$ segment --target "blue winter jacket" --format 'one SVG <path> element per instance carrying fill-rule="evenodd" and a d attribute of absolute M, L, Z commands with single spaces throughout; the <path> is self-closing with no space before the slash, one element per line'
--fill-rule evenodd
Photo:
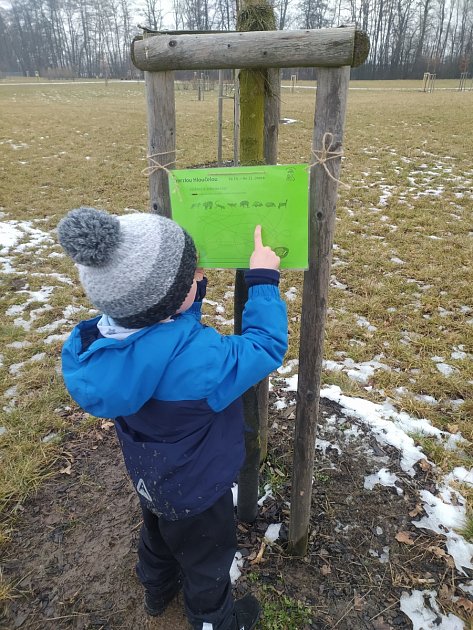
<path fill-rule="evenodd" d="M 114 419 L 128 472 L 141 499 L 151 511 L 168 520 L 177 520 L 195 515 L 209 508 L 231 487 L 244 460 L 244 423 L 240 396 L 250 387 L 281 365 L 287 346 L 287 320 L 285 303 L 280 299 L 275 272 L 252 270 L 246 274 L 250 294 L 243 313 L 242 335 L 223 336 L 213 329 L 200 323 L 201 303 L 197 302 L 186 312 L 176 317 L 171 323 L 159 324 L 144 328 L 121 340 L 102 337 L 97 328 L 98 318 L 82 322 L 74 328 L 63 348 L 62 361 L 64 380 L 71 395 L 83 409 L 95 416 Z"/>

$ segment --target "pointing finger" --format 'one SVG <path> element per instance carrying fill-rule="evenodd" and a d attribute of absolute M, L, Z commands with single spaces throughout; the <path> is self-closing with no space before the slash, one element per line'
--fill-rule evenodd
<path fill-rule="evenodd" d="M 254 238 L 254 240 L 255 250 L 263 247 L 261 232 L 262 229 L 260 224 L 255 227 Z"/>

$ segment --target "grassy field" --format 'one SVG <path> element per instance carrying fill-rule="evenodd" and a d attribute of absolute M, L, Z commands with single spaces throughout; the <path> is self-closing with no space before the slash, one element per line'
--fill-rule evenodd
<path fill-rule="evenodd" d="M 472 467 L 473 415 L 473 315 L 471 262 L 473 258 L 473 157 L 472 152 L 473 92 L 438 91 L 432 94 L 399 91 L 399 87 L 421 87 L 421 82 L 354 82 L 353 87 L 384 88 L 377 91 L 350 91 L 342 179 L 351 189 L 340 189 L 329 316 L 327 325 L 325 382 L 339 384 L 344 392 L 379 402 L 390 401 L 397 409 L 427 420 L 440 429 L 465 437 L 464 449 L 451 450 L 439 439 L 416 435 L 428 456 L 447 472 L 455 466 Z M 61 440 L 85 427 L 71 424 L 63 408 L 72 404 L 64 389 L 58 369 L 62 337 L 87 311 L 69 309 L 86 304 L 72 264 L 62 256 L 51 232 L 68 209 L 82 205 L 95 206 L 119 213 L 147 207 L 146 152 L 146 115 L 143 83 L 116 83 L 12 86 L 0 81 L 0 221 L 19 221 L 25 234 L 24 245 L 0 254 L 2 293 L 0 392 L 3 396 L 1 430 L 0 506 L 3 512 L 0 541 L 5 541 L 24 498 L 34 492 L 62 456 Z M 195 92 L 176 92 L 178 168 L 211 162 L 216 160 L 216 93 L 206 93 L 204 102 L 198 102 Z M 280 128 L 279 160 L 282 164 L 309 160 L 315 92 L 298 88 L 295 93 L 283 89 L 281 115 L 298 121 Z M 282 293 L 295 286 L 295 299 L 288 301 L 290 316 L 290 347 L 287 359 L 297 359 L 302 274 L 283 273 Z M 213 272 L 209 297 L 222 303 L 233 275 Z M 232 156 L 232 102 L 225 101 L 224 156 Z M 353 375 L 353 364 L 366 366 L 371 371 L 368 381 Z M 212 305 L 205 305 L 210 322 L 217 315 Z M 232 329 L 216 320 L 214 324 L 226 333 Z M 225 318 L 233 317 L 228 301 Z M 453 80 L 442 87 L 457 87 Z"/>
<path fill-rule="evenodd" d="M 423 78 L 418 79 L 402 80 L 379 80 L 375 81 L 367 80 L 353 80 L 349 88 L 353 90 L 360 89 L 365 89 L 374 91 L 399 90 L 419 91 L 423 89 Z M 105 79 L 90 79 L 80 78 L 64 81 L 42 77 L 6 76 L 0 79 L 0 84 L 9 85 L 21 83 L 30 85 L 62 83 L 66 85 L 70 83 L 100 83 L 105 84 Z M 435 89 L 444 90 L 458 90 L 460 81 L 458 77 L 453 79 L 436 79 L 435 84 Z M 316 81 L 311 81 L 301 80 L 296 82 L 299 88 L 316 87 Z M 471 78 L 466 81 L 465 87 L 467 91 L 473 90 L 473 83 Z M 136 80 L 126 81 L 122 81 L 115 79 L 111 79 L 110 83 L 134 83 Z M 283 87 L 291 87 L 292 83 L 289 79 L 282 80 Z"/>

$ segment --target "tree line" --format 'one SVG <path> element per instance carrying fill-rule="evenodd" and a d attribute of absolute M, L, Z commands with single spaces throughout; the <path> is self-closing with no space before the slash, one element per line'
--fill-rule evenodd
<path fill-rule="evenodd" d="M 142 32 L 138 24 L 157 30 L 235 30 L 238 0 L 170 0 L 169 11 L 165 12 L 160 0 L 141 0 L 140 4 L 133 0 L 11 0 L 10 7 L 0 7 L 0 72 L 52 78 L 96 77 L 111 78 L 138 78 L 140 74 L 131 63 L 129 51 L 133 37 Z M 278 29 L 312 29 L 350 24 L 355 24 L 370 35 L 371 49 L 367 62 L 353 73 L 354 78 L 421 78 L 424 72 L 436 73 L 438 77 L 458 77 L 460 72 L 473 72 L 473 0 L 273 0 Z M 301 69 L 299 77 L 312 76 L 310 71 Z"/>

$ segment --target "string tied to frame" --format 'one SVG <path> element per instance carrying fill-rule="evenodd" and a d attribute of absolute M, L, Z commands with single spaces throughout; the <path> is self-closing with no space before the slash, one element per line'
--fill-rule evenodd
<path fill-rule="evenodd" d="M 169 151 L 147 155 L 147 159 L 149 160 L 150 164 L 141 171 L 144 175 L 148 177 L 157 172 L 161 171 L 165 172 L 168 176 L 168 178 L 173 178 L 176 188 L 177 192 L 181 197 L 181 193 L 173 174 L 169 167 L 173 166 L 177 163 L 177 159 L 172 160 L 165 164 L 161 164 L 161 162 L 156 158 L 166 155 L 177 152 L 173 150 Z"/>
<path fill-rule="evenodd" d="M 168 167 L 170 167 L 176 164 L 177 160 L 175 159 L 165 164 L 162 164 L 155 158 L 172 153 L 175 153 L 175 149 L 171 151 L 168 151 L 147 155 L 147 158 L 151 164 L 142 170 L 142 174 L 149 176 L 152 174 L 161 170 L 165 172 L 169 176 L 171 173 Z"/>
<path fill-rule="evenodd" d="M 312 149 L 311 153 L 315 160 L 315 162 L 309 166 L 309 170 L 318 164 L 322 166 L 330 179 L 343 186 L 349 190 L 350 186 L 334 176 L 330 171 L 327 166 L 328 161 L 340 158 L 344 155 L 343 150 L 336 151 L 332 151 L 334 137 L 331 132 L 325 132 L 322 139 L 322 149 Z"/>

